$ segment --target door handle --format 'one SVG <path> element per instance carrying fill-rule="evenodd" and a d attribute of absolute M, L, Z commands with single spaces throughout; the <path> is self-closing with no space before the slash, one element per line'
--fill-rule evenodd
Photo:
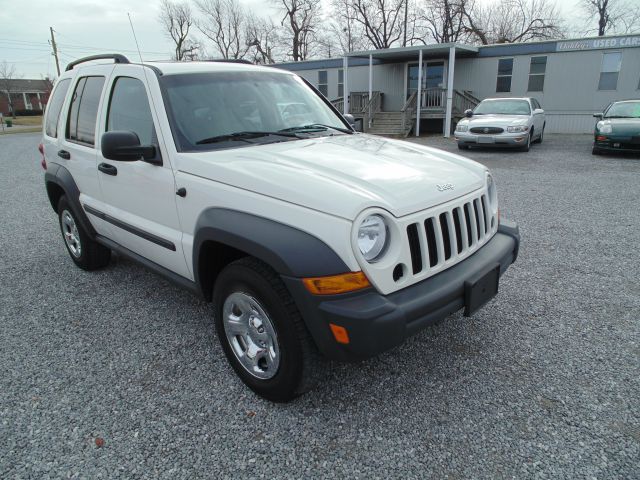
<path fill-rule="evenodd" d="M 59 150 L 58 152 L 58 156 L 66 160 L 69 160 L 71 157 L 70 153 L 68 151 L 64 150 Z"/>
<path fill-rule="evenodd" d="M 117 169 L 115 166 L 105 163 L 100 163 L 98 166 L 99 171 L 101 171 L 101 172 L 112 176 L 116 176 L 117 174 Z"/>

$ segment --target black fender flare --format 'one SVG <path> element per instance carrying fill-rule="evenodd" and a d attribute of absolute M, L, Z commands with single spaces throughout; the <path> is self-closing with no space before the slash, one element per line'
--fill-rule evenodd
<path fill-rule="evenodd" d="M 200 264 L 200 256 L 203 244 L 208 241 L 218 242 L 242 251 L 266 263 L 280 275 L 299 278 L 333 275 L 349 272 L 350 270 L 341 258 L 323 241 L 308 233 L 276 221 L 248 213 L 230 209 L 213 207 L 205 210 L 199 216 L 196 224 L 193 248 L 193 263 L 195 282 L 203 289 L 210 287 L 201 279 Z M 202 291 L 205 297 L 211 292 Z"/>
<path fill-rule="evenodd" d="M 47 193 L 53 209 L 57 212 L 57 204 L 52 195 L 49 185 L 54 184 L 61 188 L 64 192 L 76 218 L 82 227 L 92 240 L 96 238 L 96 232 L 89 220 L 79 200 L 80 192 L 70 172 L 64 167 L 55 163 L 48 163 L 45 175 L 45 186 L 47 186 Z"/>

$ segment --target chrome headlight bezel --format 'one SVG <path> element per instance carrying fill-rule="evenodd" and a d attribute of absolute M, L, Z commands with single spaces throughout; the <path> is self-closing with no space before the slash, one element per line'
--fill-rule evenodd
<path fill-rule="evenodd" d="M 507 127 L 507 132 L 510 133 L 522 133 L 527 131 L 529 126 L 525 125 L 513 125 Z"/>
<path fill-rule="evenodd" d="M 468 131 L 468 124 L 466 123 L 463 124 L 459 122 L 456 126 L 456 131 L 460 132 L 464 132 Z"/>
<path fill-rule="evenodd" d="M 369 263 L 374 263 L 380 260 L 385 254 L 389 246 L 390 238 L 389 226 L 383 215 L 376 213 L 372 213 L 363 218 L 357 229 L 356 236 L 356 245 L 361 256 Z M 372 235 L 377 238 L 372 239 Z M 369 242 L 366 241 L 368 236 Z"/>

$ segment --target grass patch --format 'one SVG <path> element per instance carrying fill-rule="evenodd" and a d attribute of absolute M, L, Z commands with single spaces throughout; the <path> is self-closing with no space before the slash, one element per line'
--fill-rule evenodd
<path fill-rule="evenodd" d="M 7 119 L 11 119 L 13 121 L 13 125 L 20 126 L 42 126 L 42 116 L 23 116 L 25 117 L 20 116 L 13 119 L 10 117 L 4 117 L 5 125 Z"/>

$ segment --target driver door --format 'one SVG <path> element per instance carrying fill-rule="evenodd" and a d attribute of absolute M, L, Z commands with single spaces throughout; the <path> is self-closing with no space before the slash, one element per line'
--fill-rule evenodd
<path fill-rule="evenodd" d="M 137 134 L 142 145 L 154 144 L 157 148 L 156 159 L 159 165 L 140 160 L 136 161 L 117 161 L 105 159 L 98 148 L 98 174 L 102 195 L 102 209 L 109 224 L 112 240 L 131 251 L 186 278 L 192 279 L 182 250 L 182 234 L 177 209 L 175 179 L 169 158 L 164 149 L 158 122 L 149 100 L 147 81 L 140 66 L 120 66 L 109 82 L 101 131 L 132 131 Z"/>

